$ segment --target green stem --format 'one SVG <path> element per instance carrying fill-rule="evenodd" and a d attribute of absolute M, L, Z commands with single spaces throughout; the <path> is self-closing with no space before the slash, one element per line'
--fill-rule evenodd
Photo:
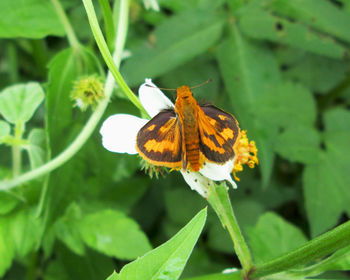
<path fill-rule="evenodd" d="M 64 28 L 66 32 L 67 37 L 70 45 L 75 51 L 79 51 L 80 45 L 80 44 L 74 31 L 64 10 L 59 0 L 51 0 L 52 3 Z"/>
<path fill-rule="evenodd" d="M 113 20 L 112 11 L 108 0 L 99 0 L 100 6 L 101 6 L 103 15 L 104 21 L 105 30 L 107 43 L 109 47 L 110 51 L 112 51 L 114 47 L 113 42 L 114 44 L 115 30 Z"/>
<path fill-rule="evenodd" d="M 251 279 L 254 279 L 284 271 L 300 265 L 304 265 L 312 261 L 326 256 L 350 244 L 350 220 L 332 230 L 310 241 L 301 247 L 294 250 L 272 260 L 262 264 L 252 269 L 249 275 Z"/>
<path fill-rule="evenodd" d="M 52 160 L 41 166 L 9 181 L 4 181 L 0 182 L 0 190 L 9 190 L 17 186 L 46 174 L 57 168 L 66 162 L 76 154 L 92 134 L 105 111 L 110 101 L 110 100 L 114 86 L 114 81 L 113 76 L 109 70 L 105 84 L 105 94 L 106 98 L 99 104 L 78 136 L 65 150 Z M 126 36 L 126 32 L 118 32 L 116 39 L 116 44 L 120 47 L 115 49 L 112 60 L 118 65 L 120 64 L 120 60 L 123 49 Z M 128 23 L 128 16 L 122 14 L 128 14 L 129 5 L 128 4 L 128 0 L 122 0 L 119 19 L 120 30 L 127 30 L 126 26 Z M 123 41 L 123 44 L 119 43 Z"/>
<path fill-rule="evenodd" d="M 13 176 L 14 178 L 19 176 L 21 172 L 22 160 L 21 151 L 22 153 L 22 148 L 21 144 L 22 136 L 24 131 L 24 127 L 23 123 L 19 122 L 17 122 L 15 126 L 15 131 L 14 135 L 15 141 L 13 145 L 12 146 L 12 160 L 13 172 Z"/>
<path fill-rule="evenodd" d="M 227 188 L 225 184 L 217 185 L 213 183 L 209 187 L 209 192 L 208 201 L 214 209 L 223 225 L 228 231 L 233 242 L 235 251 L 241 263 L 243 270 L 243 274 L 246 275 L 250 270 L 252 266 L 252 258 L 248 247 L 243 236 L 238 224 L 232 208 Z"/>
<path fill-rule="evenodd" d="M 130 89 L 121 75 L 117 67 L 113 61 L 112 57 L 109 51 L 106 43 L 103 37 L 95 12 L 93 5 L 91 0 L 83 0 L 84 5 L 88 16 L 89 22 L 97 44 L 106 64 L 113 75 L 118 85 L 128 98 L 140 111 L 146 115 L 148 115 L 141 103 L 135 94 Z M 122 10 L 124 6 L 129 6 L 129 0 L 125 0 L 121 2 L 120 10 Z M 118 33 L 123 27 L 118 25 Z M 121 17 L 126 17 L 128 16 L 122 12 Z M 116 45 L 116 49 L 118 49 L 118 45 Z"/>

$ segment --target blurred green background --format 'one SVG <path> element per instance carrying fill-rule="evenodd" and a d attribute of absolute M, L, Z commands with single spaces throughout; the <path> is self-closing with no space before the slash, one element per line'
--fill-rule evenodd
<path fill-rule="evenodd" d="M 260 163 L 254 170 L 247 168 L 239 175 L 238 190 L 230 190 L 233 207 L 257 262 L 266 260 L 296 247 L 347 220 L 350 213 L 349 169 L 350 148 L 350 78 L 349 74 L 350 26 L 350 0 L 216 0 L 159 0 L 160 11 L 146 10 L 142 1 L 131 1 L 128 33 L 125 56 L 120 69 L 125 80 L 135 93 L 145 78 L 150 78 L 160 87 L 173 88 L 184 84 L 192 87 L 211 78 L 211 83 L 193 91 L 198 102 L 210 102 L 236 116 L 242 129 L 247 130 L 249 139 L 256 141 Z M 104 279 L 129 261 L 166 241 L 185 225 L 207 202 L 187 186 L 179 173 L 173 171 L 164 178 L 151 179 L 140 169 L 140 157 L 110 153 L 102 147 L 101 138 L 97 128 L 84 147 L 67 163 L 45 177 L 25 183 L 9 193 L 0 191 L 0 275 L 5 279 Z M 26 126 L 25 138 L 33 136 L 30 147 L 23 150 L 23 173 L 61 153 L 78 134 L 91 114 L 91 109 L 83 113 L 74 107 L 70 95 L 75 80 L 89 74 L 105 75 L 107 69 L 95 44 L 82 2 L 67 0 L 60 1 L 83 48 L 76 52 L 70 46 L 52 0 L 0 0 L 0 90 L 15 84 L 38 81 L 44 89 L 45 99 Z M 239 267 L 238 259 L 234 257 L 232 243 L 213 211 L 209 209 L 207 224 L 181 277 L 188 277 L 219 272 L 228 267 Z M 119 91 L 115 90 L 113 98 L 102 120 L 115 113 L 141 114 Z M 3 143 L 0 147 L 0 175 L 3 180 L 11 178 L 11 148 Z M 93 1 L 102 27 L 104 23 L 99 1 Z M 350 253 L 345 264 L 335 269 L 350 270 Z M 342 272 L 332 272 L 331 277 L 349 277 Z M 34 150 L 39 159 L 34 165 L 30 156 Z M 44 187 L 48 190 L 39 206 Z M 32 129 L 40 129 L 36 138 Z M 118 7 L 119 0 L 109 2 Z"/>

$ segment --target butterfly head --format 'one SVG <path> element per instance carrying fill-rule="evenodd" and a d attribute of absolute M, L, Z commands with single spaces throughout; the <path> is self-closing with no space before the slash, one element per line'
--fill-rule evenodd
<path fill-rule="evenodd" d="M 189 87 L 185 85 L 182 86 L 178 88 L 177 88 L 176 92 L 177 98 L 184 98 L 193 97 L 192 91 L 191 91 Z"/>

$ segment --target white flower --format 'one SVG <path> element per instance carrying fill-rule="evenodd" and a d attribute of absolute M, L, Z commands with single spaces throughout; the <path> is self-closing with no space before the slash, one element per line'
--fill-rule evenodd
<path fill-rule="evenodd" d="M 110 151 L 120 153 L 137 154 L 136 145 L 136 137 L 138 132 L 149 120 L 143 119 L 132 115 L 124 114 L 117 114 L 111 116 L 105 120 L 100 130 L 103 146 Z M 232 180 L 231 175 L 234 165 L 234 159 L 221 165 L 209 162 L 205 162 L 204 166 L 197 172 L 191 172 L 188 170 L 180 170 L 185 180 L 191 189 L 195 190 L 204 197 L 208 197 L 208 186 L 211 182 L 211 180 L 217 181 L 221 181 L 225 180 L 230 182 L 233 187 L 237 188 L 236 183 Z M 150 116 L 153 117 L 158 114 L 161 110 L 169 108 L 174 108 L 174 104 L 152 83 L 151 79 L 146 79 L 144 84 L 141 85 L 139 89 L 139 97 L 140 101 Z"/>

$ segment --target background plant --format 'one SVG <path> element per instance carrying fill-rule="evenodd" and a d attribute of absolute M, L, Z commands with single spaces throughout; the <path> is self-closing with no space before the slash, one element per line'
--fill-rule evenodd
<path fill-rule="evenodd" d="M 349 223 L 336 227 L 348 219 L 350 202 L 348 162 L 350 137 L 349 86 L 350 3 L 345 0 L 324 0 L 194 1 L 166 0 L 158 1 L 161 11 L 145 10 L 143 1 L 94 1 L 98 21 L 91 21 L 92 34 L 86 14 L 92 15 L 90 1 L 82 1 L 2 0 L 0 4 L 0 115 L 0 175 L 0 275 L 5 279 L 104 279 L 115 270 L 123 269 L 120 275 L 113 274 L 110 279 L 150 279 L 156 275 L 146 268 L 151 264 L 160 266 L 156 279 L 188 279 L 241 279 L 241 273 L 221 274 L 222 269 L 241 266 L 233 251 L 232 242 L 211 208 L 196 215 L 208 203 L 189 189 L 179 174 L 171 173 L 165 178 L 151 179 L 141 172 L 138 157 L 111 154 L 103 149 L 97 129 L 101 120 L 114 113 L 142 114 L 142 108 L 128 87 L 136 90 L 146 77 L 152 78 L 158 85 L 171 88 L 184 84 L 195 85 L 211 78 L 213 82 L 195 91 L 196 100 L 209 101 L 226 110 L 235 114 L 241 125 L 258 144 L 260 164 L 259 170 L 246 170 L 240 175 L 239 190 L 229 191 L 236 216 L 250 247 L 256 269 L 250 276 L 257 277 L 279 272 L 267 277 L 281 279 L 302 279 L 313 276 L 347 278 L 345 271 L 350 269 Z M 75 81 L 95 74 L 104 81 L 105 97 L 96 107 L 83 112 L 74 106 L 71 94 Z M 129 265 L 124 265 L 168 240 L 165 244 Z M 105 46 L 97 33 L 99 21 L 106 40 Z M 308 243 L 306 242 L 333 228 L 335 229 Z M 147 5 L 156 8 L 155 1 L 145 1 Z M 119 72 L 117 67 L 124 56 Z"/>

